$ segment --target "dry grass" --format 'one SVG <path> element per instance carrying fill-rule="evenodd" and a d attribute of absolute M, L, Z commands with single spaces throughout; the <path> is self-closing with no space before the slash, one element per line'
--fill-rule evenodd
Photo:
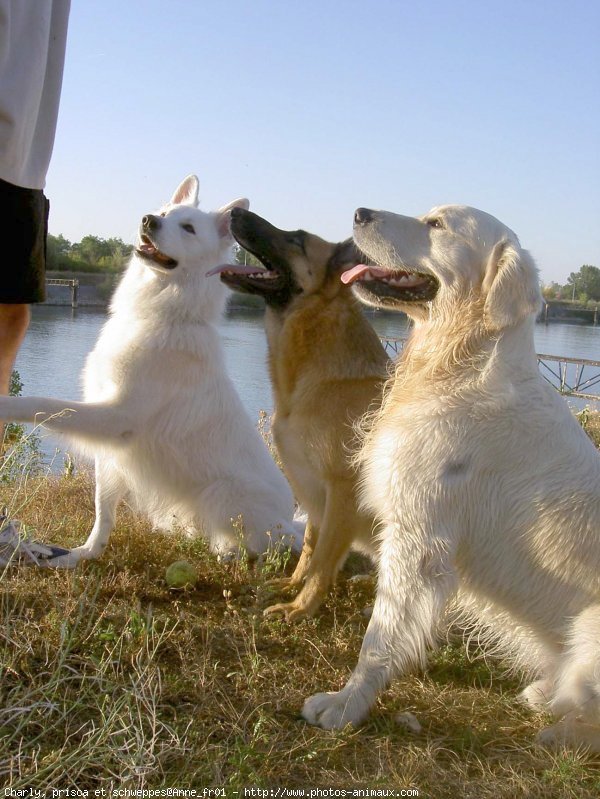
<path fill-rule="evenodd" d="M 600 412 L 594 410 L 589 407 L 587 407 L 576 414 L 577 418 L 584 429 L 596 446 L 600 448 Z"/>
<path fill-rule="evenodd" d="M 83 564 L 76 572 L 49 572 L 28 568 L 7 570 L 0 578 L 0 785 L 21 788 L 74 787 L 92 789 L 115 785 L 132 788 L 272 787 L 418 788 L 422 798 L 596 797 L 600 792 L 600 758 L 580 753 L 551 753 L 534 746 L 535 733 L 548 721 L 516 703 L 517 681 L 504 676 L 502 663 L 490 669 L 482 660 L 468 659 L 461 645 L 445 645 L 433 656 L 427 674 L 397 680 L 362 728 L 334 733 L 308 727 L 298 715 L 304 699 L 317 690 L 340 688 L 354 665 L 367 623 L 361 611 L 372 600 L 365 588 L 341 581 L 316 618 L 292 625 L 261 615 L 271 596 L 265 582 L 274 563 L 253 570 L 244 562 L 220 564 L 199 541 L 155 533 L 123 507 L 108 551 L 100 562 Z M 82 543 L 93 521 L 93 485 L 85 474 L 69 478 L 38 478 L 0 486 L 0 499 L 44 540 L 71 544 Z M 201 577 L 196 591 L 170 594 L 163 579 L 166 566 L 181 557 L 193 562 Z M 423 725 L 422 734 L 409 734 L 393 722 L 400 710 L 413 710 Z"/>

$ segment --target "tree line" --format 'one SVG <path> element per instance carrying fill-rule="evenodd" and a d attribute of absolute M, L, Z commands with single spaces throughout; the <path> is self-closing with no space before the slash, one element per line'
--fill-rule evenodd
<path fill-rule="evenodd" d="M 564 285 L 554 282 L 542 287 L 542 292 L 546 300 L 558 300 L 576 302 L 580 304 L 595 306 L 600 302 L 600 269 L 595 266 L 585 264 L 576 272 L 572 272 Z"/>
<path fill-rule="evenodd" d="M 133 246 L 126 244 L 119 238 L 104 239 L 93 235 L 87 235 L 80 242 L 72 243 L 61 235 L 56 236 L 49 234 L 47 240 L 47 251 L 46 258 L 48 270 L 62 271 L 115 273 L 122 270 L 133 250 Z"/>
<path fill-rule="evenodd" d="M 115 273 L 121 271 L 125 267 L 134 247 L 125 243 L 119 238 L 115 237 L 107 239 L 91 235 L 85 236 L 80 242 L 72 243 L 61 234 L 56 236 L 49 233 L 47 240 L 47 251 L 46 255 L 47 269 L 53 271 Z M 234 261 L 241 264 L 245 263 L 259 265 L 258 259 L 235 244 L 234 253 Z"/>

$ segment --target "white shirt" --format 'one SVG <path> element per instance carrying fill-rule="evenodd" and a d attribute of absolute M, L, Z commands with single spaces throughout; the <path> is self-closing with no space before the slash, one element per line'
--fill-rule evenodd
<path fill-rule="evenodd" d="M 54 142 L 63 72 L 70 0 L 0 0 L 0 178 L 21 187 L 39 189 L 44 187 Z"/>

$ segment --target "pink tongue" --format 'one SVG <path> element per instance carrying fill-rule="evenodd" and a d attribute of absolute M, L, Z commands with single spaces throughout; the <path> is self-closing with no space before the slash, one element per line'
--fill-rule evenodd
<path fill-rule="evenodd" d="M 227 271 L 237 274 L 254 274 L 263 270 L 259 267 L 250 265 L 230 264 L 222 264 L 207 271 L 206 276 L 212 276 Z"/>
<path fill-rule="evenodd" d="M 359 264 L 341 274 L 341 279 L 344 284 L 350 284 L 361 278 L 365 273 L 370 272 L 375 277 L 384 277 L 389 275 L 388 271 L 372 265 Z"/>

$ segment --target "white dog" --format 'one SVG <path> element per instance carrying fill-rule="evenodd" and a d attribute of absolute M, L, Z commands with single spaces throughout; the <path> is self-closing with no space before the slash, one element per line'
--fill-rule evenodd
<path fill-rule="evenodd" d="M 209 538 L 213 549 L 230 551 L 238 542 L 234 523 L 241 515 L 246 546 L 252 553 L 264 553 L 273 537 L 289 536 L 297 549 L 299 526 L 293 523 L 294 504 L 292 492 L 244 408 L 227 373 L 217 323 L 223 310 L 227 291 L 221 282 L 205 278 L 207 270 L 230 258 L 230 212 L 233 207 L 248 208 L 248 200 L 239 199 L 211 214 L 198 209 L 198 179 L 191 175 L 182 182 L 167 205 L 156 215 L 145 215 L 140 225 L 138 246 L 114 296 L 110 314 L 84 369 L 84 403 L 42 398 L 0 397 L 0 419 L 41 423 L 51 431 L 68 436 L 96 458 L 96 521 L 86 544 L 48 562 L 53 566 L 72 567 L 80 560 L 100 557 L 114 525 L 117 503 L 127 493 L 155 523 L 167 524 L 175 517 L 180 524 L 202 530 Z"/>
<path fill-rule="evenodd" d="M 435 642 L 436 628 L 452 598 L 538 678 L 522 694 L 527 701 L 548 708 L 560 721 L 540 734 L 542 742 L 581 744 L 600 750 L 600 457 L 560 396 L 539 375 L 533 339 L 533 323 L 541 301 L 536 268 L 513 232 L 489 215 L 468 207 L 438 207 L 420 219 L 360 209 L 355 214 L 354 239 L 372 263 L 356 267 L 343 275 L 368 302 L 402 308 L 416 321 L 410 343 L 381 409 L 367 431 L 361 458 L 364 471 L 364 500 L 380 521 L 379 577 L 376 602 L 355 671 L 341 692 L 316 695 L 305 702 L 303 713 L 307 720 L 328 729 L 361 722 L 391 678 L 425 662 L 427 648 Z"/>

